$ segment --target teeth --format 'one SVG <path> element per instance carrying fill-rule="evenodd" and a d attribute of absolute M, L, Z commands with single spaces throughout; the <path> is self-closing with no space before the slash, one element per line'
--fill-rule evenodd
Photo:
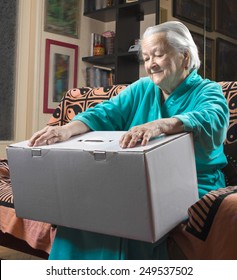
<path fill-rule="evenodd" d="M 158 73 L 162 72 L 162 70 L 150 70 L 150 72 L 151 74 Z"/>

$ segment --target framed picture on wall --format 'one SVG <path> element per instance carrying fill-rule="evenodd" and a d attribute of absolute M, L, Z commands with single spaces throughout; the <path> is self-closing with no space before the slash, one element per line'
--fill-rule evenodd
<path fill-rule="evenodd" d="M 235 0 L 218 0 L 216 4 L 216 12 L 217 16 L 216 25 L 216 31 L 217 31 L 227 36 L 237 39 L 237 1 Z"/>
<path fill-rule="evenodd" d="M 204 28 L 209 31 L 213 31 L 214 13 L 214 1 L 212 0 L 191 0 L 193 1 L 187 0 L 173 0 L 173 16 L 177 18 L 198 26 Z"/>
<path fill-rule="evenodd" d="M 78 47 L 79 46 L 58 41 L 48 39 L 46 40 L 45 59 L 45 66 L 44 89 L 44 113 L 53 113 L 55 108 L 56 108 L 62 97 L 68 89 L 73 88 L 77 86 L 77 78 L 78 56 Z"/>
<path fill-rule="evenodd" d="M 78 36 L 79 14 L 79 4 L 80 0 L 45 0 L 45 17 L 44 21 L 45 27 L 45 31 L 59 34 L 63 35 L 77 38 Z"/>
<path fill-rule="evenodd" d="M 214 53 L 215 45 L 215 41 L 206 37 L 204 46 L 204 37 L 202 34 L 194 33 L 196 32 L 191 32 L 193 38 L 198 48 L 200 60 L 201 60 L 201 65 L 198 71 L 198 72 L 203 78 L 207 78 L 213 80 L 215 79 L 214 63 L 215 59 L 215 51 Z"/>
<path fill-rule="evenodd" d="M 216 41 L 217 45 L 216 50 L 216 80 L 219 81 L 233 81 L 237 80 L 237 74 L 235 61 L 237 61 L 237 45 L 228 41 L 218 38 Z"/>

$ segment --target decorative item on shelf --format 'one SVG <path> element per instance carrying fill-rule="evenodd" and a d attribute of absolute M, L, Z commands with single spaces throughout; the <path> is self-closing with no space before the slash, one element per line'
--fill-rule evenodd
<path fill-rule="evenodd" d="M 111 0 L 107 0 L 107 7 L 112 7 L 114 3 L 113 2 L 115 1 Z"/>
<path fill-rule="evenodd" d="M 101 9 L 106 8 L 107 4 L 107 0 L 95 0 L 95 9 L 97 10 Z"/>
<path fill-rule="evenodd" d="M 97 44 L 96 44 L 94 48 L 94 52 L 93 55 L 96 56 L 101 56 L 105 54 L 105 50 L 104 46 L 100 43 L 99 43 Z"/>
<path fill-rule="evenodd" d="M 102 35 L 105 39 L 105 54 L 109 55 L 114 53 L 114 44 L 115 36 L 115 32 L 111 31 L 107 31 L 102 34 Z"/>
<path fill-rule="evenodd" d="M 128 52 L 139 52 L 140 48 L 139 40 L 140 41 L 139 39 L 135 39 L 134 42 L 134 44 L 130 46 Z"/>
<path fill-rule="evenodd" d="M 91 43 L 90 52 L 90 56 L 93 56 L 94 54 L 94 49 L 95 45 L 98 41 L 98 37 L 102 35 L 95 33 L 91 33 Z"/>
<path fill-rule="evenodd" d="M 93 50 L 93 55 L 96 56 L 100 56 L 105 54 L 104 39 L 104 37 L 102 35 L 98 34 L 92 33 L 92 42 L 91 42 Z"/>
<path fill-rule="evenodd" d="M 140 48 L 139 45 L 131 45 L 129 48 L 128 52 L 138 52 Z"/>

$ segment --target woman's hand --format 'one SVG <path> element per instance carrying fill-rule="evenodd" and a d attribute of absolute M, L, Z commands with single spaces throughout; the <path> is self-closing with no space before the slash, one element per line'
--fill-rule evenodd
<path fill-rule="evenodd" d="M 29 146 L 33 147 L 34 146 L 47 145 L 54 144 L 54 143 L 68 140 L 71 136 L 81 134 L 86 132 L 90 130 L 85 124 L 79 121 L 75 121 L 63 126 L 47 126 L 41 130 L 33 134 L 33 135 L 29 140 Z"/>
<path fill-rule="evenodd" d="M 132 127 L 129 131 L 122 136 L 120 140 L 120 146 L 123 148 L 131 148 L 135 146 L 138 142 L 141 142 L 141 145 L 144 146 L 148 143 L 150 139 L 158 136 L 162 134 L 162 133 L 167 134 L 174 134 L 178 133 L 183 132 L 183 123 L 179 120 L 175 118 L 165 118 L 167 119 L 162 119 L 146 123 L 146 124 L 141 125 Z"/>

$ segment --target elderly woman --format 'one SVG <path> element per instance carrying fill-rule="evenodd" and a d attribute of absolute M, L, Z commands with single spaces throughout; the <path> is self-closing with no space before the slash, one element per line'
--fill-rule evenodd
<path fill-rule="evenodd" d="M 220 86 L 216 83 L 203 78 L 197 74 L 200 63 L 197 48 L 189 31 L 186 26 L 179 22 L 173 21 L 150 27 L 146 30 L 141 41 L 141 52 L 148 77 L 142 78 L 130 85 L 117 96 L 87 111 L 76 116 L 71 123 L 61 127 L 47 127 L 33 135 L 29 142 L 31 146 L 53 143 L 66 140 L 72 136 L 92 130 L 123 130 L 127 131 L 119 141 L 122 148 L 133 147 L 137 144 L 146 145 L 151 138 L 163 134 L 173 134 L 185 131 L 193 133 L 194 137 L 195 154 L 199 193 L 200 198 L 209 191 L 225 186 L 224 176 L 221 170 L 227 163 L 223 150 L 223 142 L 225 138 L 229 118 L 227 104 Z M 153 244 L 92 233 L 59 227 L 55 241 L 50 255 L 51 259 L 150 259 L 159 258 L 163 248 L 158 244 Z"/>

